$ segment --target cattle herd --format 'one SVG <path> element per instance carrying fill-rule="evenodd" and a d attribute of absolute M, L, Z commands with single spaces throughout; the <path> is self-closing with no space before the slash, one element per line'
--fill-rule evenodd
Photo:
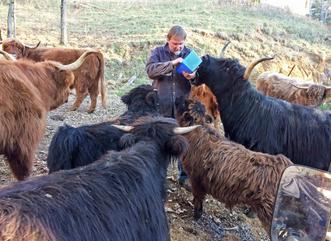
<path fill-rule="evenodd" d="M 70 89 L 76 88 L 76 100 L 70 110 L 77 110 L 88 93 L 91 100 L 89 114 L 95 110 L 100 89 L 102 104 L 106 108 L 106 86 L 104 82 L 104 58 L 100 51 L 91 49 L 42 48 L 38 45 L 28 46 L 15 39 L 7 39 L 2 42 L 0 65 L 0 154 L 4 155 L 15 178 L 19 181 L 0 188 L 0 240 L 12 241 L 16 240 L 31 241 L 113 240 L 170 241 L 168 221 L 164 206 L 166 199 L 166 178 L 168 165 L 173 160 L 181 158 L 192 186 L 194 218 L 199 219 L 202 215 L 204 197 L 209 194 L 230 208 L 239 204 L 247 205 L 256 213 L 263 227 L 268 231 L 271 224 L 274 202 L 279 181 L 284 170 L 294 163 L 329 171 L 331 156 L 331 113 L 314 108 L 331 97 L 330 87 L 314 85 L 301 86 L 294 80 L 276 73 L 264 73 L 257 79 L 257 89 L 248 82 L 251 71 L 257 64 L 270 58 L 259 59 L 246 68 L 235 59 L 220 57 L 203 56 L 198 72 L 198 77 L 192 80 L 192 93 L 187 98 L 181 97 L 175 100 L 175 119 L 162 117 L 159 111 L 159 100 L 157 91 L 150 85 L 139 85 L 120 98 L 128 110 L 116 118 L 102 123 L 77 127 L 66 125 L 59 127 L 50 144 L 47 157 L 48 175 L 29 178 L 36 149 L 44 133 L 47 112 L 67 102 Z"/>

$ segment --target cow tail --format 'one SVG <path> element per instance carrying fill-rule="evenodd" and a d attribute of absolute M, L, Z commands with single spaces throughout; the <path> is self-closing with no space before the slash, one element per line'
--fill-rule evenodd
<path fill-rule="evenodd" d="M 102 105 L 105 109 L 107 105 L 107 89 L 105 83 L 104 76 L 104 72 L 105 66 L 103 54 L 100 51 L 98 55 L 97 55 L 99 60 L 100 66 L 98 74 L 99 85 L 101 94 L 102 104 Z"/>

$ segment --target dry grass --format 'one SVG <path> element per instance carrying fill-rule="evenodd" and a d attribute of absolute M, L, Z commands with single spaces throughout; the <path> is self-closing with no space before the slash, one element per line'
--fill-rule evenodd
<path fill-rule="evenodd" d="M 172 24 L 181 24 L 188 30 L 187 44 L 202 55 L 207 53 L 217 55 L 225 42 L 230 39 L 232 43 L 227 52 L 226 56 L 239 58 L 243 64 L 247 64 L 256 58 L 277 53 L 277 59 L 256 69 L 257 73 L 267 70 L 278 71 L 286 74 L 295 63 L 299 66 L 291 75 L 306 79 L 313 79 L 314 66 L 307 59 L 305 52 L 316 52 L 327 56 L 331 55 L 331 44 L 323 39 L 330 34 L 329 30 L 324 26 L 305 18 L 288 15 L 279 9 L 272 9 L 257 5 L 238 7 L 221 4 L 217 1 L 193 0 L 189 2 L 182 0 L 166 0 L 162 1 L 144 0 L 119 1 L 111 0 L 77 0 L 68 2 L 68 22 L 69 46 L 76 47 L 94 47 L 102 50 L 107 60 L 106 79 L 113 83 L 119 83 L 114 88 L 119 88 L 117 92 L 120 96 L 127 89 L 133 86 L 122 85 L 133 76 L 137 77 L 137 84 L 149 82 L 144 68 L 149 51 L 156 45 L 164 44 L 166 32 Z M 47 0 L 41 2 L 36 0 L 22 0 L 17 2 L 17 37 L 23 41 L 32 44 L 40 40 L 44 46 L 57 46 L 59 42 L 60 2 Z M 0 15 L 2 19 L 6 19 L 7 5 L 0 4 Z M 0 27 L 4 33 L 5 24 Z"/>

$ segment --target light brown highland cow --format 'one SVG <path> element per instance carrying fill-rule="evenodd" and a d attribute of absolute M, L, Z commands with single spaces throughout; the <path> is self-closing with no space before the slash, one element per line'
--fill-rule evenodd
<path fill-rule="evenodd" d="M 316 107 L 327 101 L 331 99 L 331 87 L 329 87 L 322 85 L 310 83 L 300 83 L 300 80 L 288 77 L 284 75 L 277 73 L 267 72 L 260 75 L 256 81 L 256 88 L 261 92 L 266 95 L 285 100 L 289 102 L 306 106 Z"/>

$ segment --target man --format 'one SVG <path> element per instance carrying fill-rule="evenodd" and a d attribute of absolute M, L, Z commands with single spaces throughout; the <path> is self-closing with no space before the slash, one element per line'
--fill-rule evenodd
<path fill-rule="evenodd" d="M 160 102 L 160 111 L 163 116 L 174 118 L 175 109 L 175 101 L 177 97 L 189 95 L 191 88 L 190 82 L 188 80 L 195 78 L 196 72 L 190 73 L 185 72 L 179 73 L 176 72 L 176 66 L 182 62 L 185 57 L 189 54 L 191 50 L 185 46 L 186 34 L 185 30 L 181 26 L 175 25 L 169 31 L 167 35 L 167 41 L 165 45 L 157 47 L 153 49 L 146 65 L 146 70 L 149 78 L 153 79 L 153 85 L 158 91 Z M 179 184 L 183 185 L 188 177 L 182 168 L 182 164 L 180 160 L 178 161 L 179 175 Z"/>

